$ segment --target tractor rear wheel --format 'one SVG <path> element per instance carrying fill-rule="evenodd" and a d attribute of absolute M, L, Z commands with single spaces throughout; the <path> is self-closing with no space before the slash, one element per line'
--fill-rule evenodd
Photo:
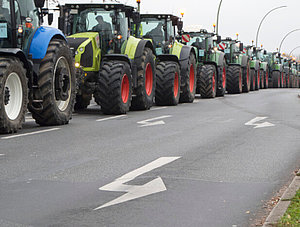
<path fill-rule="evenodd" d="M 196 94 L 200 94 L 200 88 L 201 84 L 200 79 L 200 75 L 203 65 L 199 64 L 198 63 L 197 70 L 197 77 L 196 75 L 197 80 L 196 85 Z"/>
<path fill-rule="evenodd" d="M 255 74 L 255 90 L 259 90 L 260 86 L 260 70 L 257 70 Z"/>
<path fill-rule="evenodd" d="M 280 88 L 281 79 L 280 72 L 278 71 L 274 71 L 272 74 L 272 80 L 273 88 Z"/>
<path fill-rule="evenodd" d="M 105 114 L 123 114 L 128 112 L 131 104 L 132 96 L 132 80 L 130 67 L 128 63 L 123 61 L 104 61 L 101 69 L 98 75 L 96 89 L 94 96 L 96 101 L 101 107 L 102 112 Z"/>
<path fill-rule="evenodd" d="M 39 125 L 47 126 L 54 125 L 60 125 L 67 124 L 71 118 L 76 96 L 75 94 L 76 90 L 76 81 L 72 54 L 66 42 L 66 41 L 58 39 L 52 39 L 49 44 L 46 55 L 40 63 L 40 74 L 37 81 L 41 96 L 42 105 L 41 109 L 29 107 L 33 117 Z"/>
<path fill-rule="evenodd" d="M 181 87 L 180 102 L 183 103 L 191 103 L 194 101 L 196 90 L 196 84 L 197 80 L 196 75 L 196 60 L 194 54 L 190 54 L 189 60 L 186 72 L 185 71 L 185 75 L 181 75 Z"/>
<path fill-rule="evenodd" d="M 219 67 L 218 79 L 216 80 L 218 81 L 217 86 L 216 96 L 219 97 L 223 97 L 225 95 L 227 84 L 226 75 L 227 77 L 227 68 L 225 58 L 223 61 L 223 66 Z"/>
<path fill-rule="evenodd" d="M 255 90 L 256 80 L 255 82 L 256 78 L 256 73 L 255 69 L 250 69 L 250 91 L 254 91 Z"/>
<path fill-rule="evenodd" d="M 268 89 L 269 85 L 268 83 L 269 81 L 269 72 L 268 67 L 264 73 L 264 89 Z"/>
<path fill-rule="evenodd" d="M 0 121 L 0 133 L 10 133 L 17 132 L 17 130 L 21 128 L 25 118 L 25 114 L 27 109 L 28 97 L 28 90 L 27 85 L 26 72 L 20 60 L 16 58 L 12 57 L 8 58 L 0 58 Z"/>
<path fill-rule="evenodd" d="M 260 87 L 258 88 L 263 89 L 264 87 L 264 78 L 265 74 L 264 76 L 264 71 L 262 68 L 260 71 Z"/>
<path fill-rule="evenodd" d="M 234 66 L 229 66 L 227 72 L 227 90 L 229 94 L 238 94 L 242 92 L 242 83 L 243 85 L 242 78 L 242 70 L 241 66 L 233 65 Z"/>
<path fill-rule="evenodd" d="M 202 98 L 213 98 L 216 96 L 217 80 L 217 71 L 215 66 L 213 65 L 204 65 L 202 68 L 200 75 L 200 93 Z"/>
<path fill-rule="evenodd" d="M 155 69 L 155 65 L 153 53 L 151 49 L 147 47 L 144 48 L 143 54 L 141 58 L 141 64 L 136 67 L 138 67 L 137 78 L 137 86 L 134 90 L 134 95 L 136 95 L 132 97 L 132 104 L 131 108 L 134 110 L 146 110 L 151 108 L 153 104 L 153 101 L 155 96 L 156 76 Z"/>
<path fill-rule="evenodd" d="M 74 108 L 76 110 L 83 110 L 87 108 L 90 103 L 91 98 L 92 100 L 92 95 L 90 94 L 80 94 L 82 95 L 77 94 L 76 96 L 76 100 Z"/>
<path fill-rule="evenodd" d="M 284 88 L 284 74 L 282 71 L 280 78 L 280 88 Z"/>
<path fill-rule="evenodd" d="M 179 101 L 180 93 L 180 68 L 178 63 L 177 62 L 167 61 L 161 61 L 163 62 L 159 62 L 156 68 L 157 75 L 156 86 L 155 99 L 155 103 L 158 105 L 177 105 Z"/>
<path fill-rule="evenodd" d="M 249 61 L 246 68 L 245 66 L 242 70 L 243 74 L 243 87 L 242 91 L 246 93 L 250 91 L 250 65 Z"/>

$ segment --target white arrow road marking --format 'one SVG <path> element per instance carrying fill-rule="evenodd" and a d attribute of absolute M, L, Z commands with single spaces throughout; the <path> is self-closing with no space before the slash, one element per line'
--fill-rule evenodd
<path fill-rule="evenodd" d="M 145 120 L 137 122 L 138 124 L 142 124 L 138 127 L 156 126 L 154 125 L 163 125 L 166 123 L 160 119 L 163 119 L 173 117 L 170 115 L 164 115 L 166 116 L 162 116 L 158 117 Z"/>
<path fill-rule="evenodd" d="M 181 157 L 161 157 L 150 163 L 126 174 L 112 182 L 98 189 L 101 190 L 108 191 L 112 191 L 127 192 L 127 193 L 105 204 L 94 209 L 94 210 L 98 210 L 106 207 L 118 204 L 135 199 L 149 195 L 167 190 L 165 185 L 161 177 L 157 177 L 157 178 L 143 185 L 130 185 L 124 184 L 130 181 L 143 174 L 151 171 L 162 166 L 172 162 L 180 158 Z"/>
<path fill-rule="evenodd" d="M 269 127 L 276 126 L 273 124 L 268 122 L 256 123 L 263 120 L 267 118 L 268 117 L 257 117 L 253 119 L 246 123 L 244 124 L 250 126 L 256 126 L 253 128 L 258 128 Z"/>
<path fill-rule="evenodd" d="M 32 135 L 44 133 L 53 131 L 60 130 L 60 128 L 50 128 L 52 129 L 41 130 L 33 132 L 21 134 L 10 136 L 0 138 L 3 139 L 10 139 L 14 138 L 27 136 Z"/>
<path fill-rule="evenodd" d="M 109 117 L 96 120 L 97 122 L 108 121 L 106 120 L 111 120 L 124 117 L 125 116 L 127 115 L 119 115 L 117 116 Z"/>

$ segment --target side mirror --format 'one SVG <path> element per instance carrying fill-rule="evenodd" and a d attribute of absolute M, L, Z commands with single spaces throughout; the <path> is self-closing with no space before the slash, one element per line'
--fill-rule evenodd
<path fill-rule="evenodd" d="M 217 44 L 221 43 L 222 41 L 221 36 L 218 35 L 217 38 Z"/>
<path fill-rule="evenodd" d="M 35 5 L 37 8 L 41 8 L 44 7 L 45 0 L 34 0 Z"/>
<path fill-rule="evenodd" d="M 136 24 L 140 23 L 140 13 L 136 12 L 133 12 L 132 16 L 134 24 L 135 23 Z"/>
<path fill-rule="evenodd" d="M 240 43 L 239 48 L 240 51 L 242 52 L 244 50 L 243 43 Z"/>
<path fill-rule="evenodd" d="M 48 16 L 48 24 L 51 25 L 52 25 L 53 21 L 54 18 L 53 13 L 49 13 Z"/>
<path fill-rule="evenodd" d="M 183 21 L 178 21 L 177 26 L 178 30 L 181 31 L 182 31 L 183 27 Z"/>
<path fill-rule="evenodd" d="M 264 55 L 267 55 L 267 51 L 265 49 L 264 51 Z"/>

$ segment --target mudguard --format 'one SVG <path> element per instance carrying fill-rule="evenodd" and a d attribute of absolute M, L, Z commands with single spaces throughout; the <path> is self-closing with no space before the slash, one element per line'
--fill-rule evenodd
<path fill-rule="evenodd" d="M 160 61 L 170 61 L 177 62 L 179 65 L 179 60 L 177 56 L 176 55 L 168 54 L 163 54 L 158 56 L 157 55 L 157 60 Z"/>
<path fill-rule="evenodd" d="M 17 48 L 0 48 L 0 56 L 13 56 L 18 58 L 23 62 L 25 69 L 26 67 L 27 72 L 29 72 L 31 71 L 33 66 L 31 61 L 28 61 L 25 54 L 21 49 Z"/>
<path fill-rule="evenodd" d="M 260 70 L 261 69 L 265 72 L 266 71 L 268 67 L 268 63 L 266 62 L 261 62 L 260 66 Z"/>
<path fill-rule="evenodd" d="M 63 34 L 60 30 L 50 27 L 44 27 L 42 26 L 37 29 L 34 35 L 30 44 L 29 53 L 31 55 L 33 60 L 40 60 L 44 58 L 46 54 L 50 41 L 55 37 L 57 38 L 66 40 L 65 36 Z"/>
<path fill-rule="evenodd" d="M 258 60 L 253 60 L 251 61 L 250 62 L 250 67 L 251 69 L 255 69 L 256 71 L 260 69 L 259 62 Z"/>
<path fill-rule="evenodd" d="M 183 46 L 181 49 L 180 57 L 179 61 L 181 68 L 181 75 L 186 75 L 186 73 L 189 69 L 188 68 L 189 58 L 191 53 L 193 53 L 195 56 L 196 58 L 196 54 L 194 48 L 190 46 Z M 184 84 L 184 77 L 181 77 L 183 81 L 181 81 L 183 86 Z"/>
<path fill-rule="evenodd" d="M 246 68 L 248 64 L 248 56 L 244 56 L 246 55 L 242 56 L 242 60 L 241 65 L 243 68 Z"/>
<path fill-rule="evenodd" d="M 102 61 L 109 60 L 109 61 L 112 60 L 124 61 L 127 62 L 129 65 L 131 69 L 132 67 L 132 63 L 128 56 L 123 54 L 109 54 L 105 55 L 102 59 L 104 60 Z"/>

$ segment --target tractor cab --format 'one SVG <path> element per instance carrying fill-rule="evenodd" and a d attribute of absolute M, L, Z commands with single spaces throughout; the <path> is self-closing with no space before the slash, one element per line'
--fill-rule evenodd
<path fill-rule="evenodd" d="M 92 54 L 93 47 L 92 46 L 92 42 L 89 43 L 89 38 L 94 40 L 97 47 L 101 49 L 101 55 L 124 52 L 122 48 L 125 48 L 125 43 L 131 34 L 131 31 L 130 27 L 138 17 L 138 13 L 135 12 L 133 7 L 122 4 L 115 3 L 101 4 L 91 4 L 79 3 L 77 4 L 65 4 L 64 6 L 60 6 L 61 14 L 59 21 L 59 28 L 64 31 L 64 33 L 71 37 L 67 38 L 72 48 L 75 52 L 79 46 L 86 41 L 90 45 L 86 45 L 82 50 L 85 49 L 86 53 Z"/>
<path fill-rule="evenodd" d="M 242 54 L 244 50 L 243 45 L 244 44 L 237 40 L 233 40 L 229 37 L 225 38 L 227 39 L 221 40 L 223 41 L 221 42 L 225 44 L 225 48 L 224 51 L 226 60 L 228 64 L 233 63 L 238 63 L 241 59 L 240 60 Z"/>
<path fill-rule="evenodd" d="M 175 41 L 176 33 L 176 26 L 178 31 L 182 31 L 182 22 L 179 17 L 169 14 L 142 14 L 141 19 L 139 31 L 139 37 L 146 39 L 151 39 L 155 48 L 157 55 L 164 54 L 169 54 L 172 47 Z"/>
<path fill-rule="evenodd" d="M 18 48 L 23 49 L 26 54 L 28 54 L 28 44 L 36 30 L 39 26 L 39 18 L 40 14 L 38 8 L 42 5 L 44 5 L 44 1 L 40 1 L 36 0 L 35 3 L 31 0 L 0 0 L 0 48 Z"/>

